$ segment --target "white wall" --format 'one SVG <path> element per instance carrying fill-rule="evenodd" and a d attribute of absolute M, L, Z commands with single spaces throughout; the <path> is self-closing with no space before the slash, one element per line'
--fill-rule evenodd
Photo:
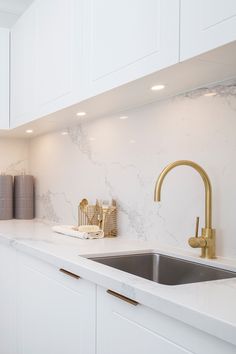
<path fill-rule="evenodd" d="M 14 175 L 19 174 L 23 172 L 28 172 L 28 153 L 29 155 L 28 146 L 28 140 L 18 139 L 7 139 L 0 137 L 0 173 L 4 173 Z"/>
<path fill-rule="evenodd" d="M 204 192 L 202 180 L 196 172 L 188 167 L 179 167 L 168 176 L 163 186 L 162 202 L 160 205 L 153 202 L 154 185 L 158 175 L 168 163 L 181 159 L 190 159 L 202 165 L 210 176 L 213 188 L 213 224 L 217 230 L 218 254 L 236 257 L 236 225 L 235 220 L 236 210 L 235 206 L 236 200 L 236 89 L 235 82 L 215 86 L 217 95 L 213 97 L 202 96 L 208 89 L 200 89 L 185 95 L 179 96 L 163 102 L 151 104 L 125 113 L 129 118 L 121 121 L 118 116 L 105 117 L 95 121 L 87 122 L 85 118 L 73 128 L 68 127 L 68 136 L 57 132 L 33 139 L 30 144 L 30 170 L 37 178 L 37 215 L 55 222 L 66 223 L 77 223 L 77 206 L 81 198 L 86 197 L 93 201 L 97 198 L 104 199 L 115 198 L 119 204 L 119 237 L 154 240 L 188 249 L 187 240 L 194 233 L 195 217 L 199 215 L 203 226 L 204 204 Z"/>

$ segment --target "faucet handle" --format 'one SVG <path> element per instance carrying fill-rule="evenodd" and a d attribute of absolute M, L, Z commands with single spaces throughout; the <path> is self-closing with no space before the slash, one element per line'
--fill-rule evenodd
<path fill-rule="evenodd" d="M 196 217 L 195 233 L 195 235 L 196 239 L 198 237 L 199 223 L 199 217 Z"/>
<path fill-rule="evenodd" d="M 193 237 L 189 238 L 188 242 L 191 247 L 194 248 L 202 248 L 206 247 L 207 242 L 206 241 L 202 236 L 200 237 L 198 237 L 199 223 L 199 217 L 196 217 L 195 235 L 195 237 Z"/>

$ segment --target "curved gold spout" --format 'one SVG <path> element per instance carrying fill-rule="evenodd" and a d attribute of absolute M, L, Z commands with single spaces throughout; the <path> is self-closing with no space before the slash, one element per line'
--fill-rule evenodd
<path fill-rule="evenodd" d="M 186 160 L 180 160 L 175 162 L 168 165 L 161 173 L 156 183 L 155 189 L 154 200 L 159 202 L 161 199 L 161 190 L 163 182 L 167 174 L 173 169 L 178 166 L 189 166 L 196 170 L 200 175 L 204 183 L 205 191 L 205 227 L 202 231 L 202 236 L 198 238 L 190 238 L 189 243 L 191 247 L 202 247 L 202 257 L 215 258 L 215 230 L 212 229 L 212 190 L 210 180 L 207 174 L 203 168 L 194 162 Z"/>
<path fill-rule="evenodd" d="M 211 228 L 212 226 L 212 192 L 210 180 L 207 174 L 202 167 L 194 162 L 186 160 L 180 160 L 175 162 L 168 165 L 161 173 L 156 183 L 154 200 L 159 202 L 160 200 L 161 202 L 161 190 L 164 179 L 169 172 L 176 167 L 184 165 L 185 166 L 189 166 L 195 169 L 201 176 L 203 180 L 205 188 L 205 228 Z"/>

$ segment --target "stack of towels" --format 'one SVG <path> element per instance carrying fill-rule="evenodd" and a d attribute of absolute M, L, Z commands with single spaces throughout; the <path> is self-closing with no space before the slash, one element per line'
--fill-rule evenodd
<path fill-rule="evenodd" d="M 94 225 L 83 225 L 79 226 L 65 225 L 57 225 L 52 227 L 52 229 L 54 232 L 69 236 L 78 238 L 83 239 L 99 239 L 104 237 L 104 231 L 100 230 L 98 226 Z"/>

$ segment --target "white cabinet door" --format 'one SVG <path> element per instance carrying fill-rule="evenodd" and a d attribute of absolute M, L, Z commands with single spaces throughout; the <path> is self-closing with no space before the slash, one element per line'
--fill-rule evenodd
<path fill-rule="evenodd" d="M 86 20 L 86 0 L 37 0 L 36 5 L 36 32 L 37 54 L 36 83 L 37 81 L 37 107 L 38 115 L 42 116 L 56 111 L 79 101 L 86 95 L 83 91 L 85 88 L 84 78 L 86 62 L 83 56 L 83 25 Z"/>
<path fill-rule="evenodd" d="M 12 30 L 12 40 L 11 49 L 12 53 L 11 68 L 11 127 L 15 127 L 22 124 L 32 121 L 78 102 L 88 95 L 88 68 L 86 71 L 87 60 L 83 48 L 86 36 L 84 27 L 87 22 L 88 4 L 87 0 L 35 0 L 33 3 L 17 22 Z"/>
<path fill-rule="evenodd" d="M 17 352 L 16 320 L 16 252 L 11 248 L 7 246 L 1 244 L 0 247 L 0 354 L 16 354 Z"/>
<path fill-rule="evenodd" d="M 93 95 L 105 91 L 141 77 L 171 65 L 177 63 L 179 59 L 179 0 L 103 0 L 90 0 L 91 4 L 90 33 L 91 31 L 90 56 L 90 74 L 91 94 Z"/>
<path fill-rule="evenodd" d="M 0 129 L 8 129 L 9 127 L 9 93 L 10 95 L 9 88 L 9 30 L 4 28 L 0 28 Z"/>
<path fill-rule="evenodd" d="M 180 57 L 182 61 L 189 58 L 236 40 L 236 0 L 181 0 L 181 36 Z"/>
<path fill-rule="evenodd" d="M 21 255 L 19 259 L 18 270 L 19 268 L 19 281 L 18 316 L 19 320 L 18 324 L 18 328 L 20 348 L 20 354 L 95 354 L 95 285 L 82 279 L 77 279 L 61 272 L 52 266 L 28 257 Z"/>
<path fill-rule="evenodd" d="M 11 31 L 11 109 L 10 126 L 13 128 L 22 124 L 26 123 L 32 119 L 36 113 L 35 100 L 35 59 L 36 55 L 35 51 L 36 47 L 35 38 L 35 4 L 33 3 L 26 11 L 13 27 Z"/>
<path fill-rule="evenodd" d="M 201 354 L 206 353 L 223 354 L 231 354 L 235 353 L 235 347 L 183 323 L 151 309 L 139 304 L 135 306 L 125 301 L 107 293 L 105 289 L 98 288 L 97 295 L 97 354 L 129 354 L 133 353 L 138 354 L 185 354 L 190 353 Z"/>

